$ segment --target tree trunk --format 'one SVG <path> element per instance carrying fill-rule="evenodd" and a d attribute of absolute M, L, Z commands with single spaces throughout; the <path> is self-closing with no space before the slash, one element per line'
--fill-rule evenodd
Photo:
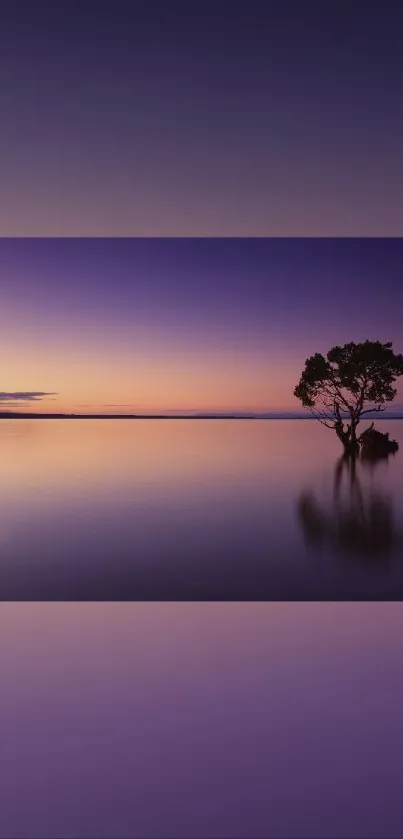
<path fill-rule="evenodd" d="M 350 441 L 350 446 L 352 454 L 356 455 L 359 451 L 359 442 L 357 438 L 356 431 L 359 420 L 356 418 L 352 418 L 351 426 Z"/>
<path fill-rule="evenodd" d="M 345 431 L 343 422 L 336 422 L 335 427 L 336 433 L 343 445 L 345 454 L 349 456 L 353 456 L 356 455 L 359 449 L 359 444 L 356 435 L 356 424 L 351 422 L 351 425 L 347 425 L 347 429 Z"/>
<path fill-rule="evenodd" d="M 353 422 L 351 423 L 350 434 L 350 447 L 354 449 L 358 448 L 357 447 L 356 426 L 357 425 Z"/>
<path fill-rule="evenodd" d="M 350 456 L 354 456 L 353 457 L 357 455 L 359 451 L 359 444 L 357 440 L 355 439 L 351 439 L 344 445 L 345 453 Z"/>

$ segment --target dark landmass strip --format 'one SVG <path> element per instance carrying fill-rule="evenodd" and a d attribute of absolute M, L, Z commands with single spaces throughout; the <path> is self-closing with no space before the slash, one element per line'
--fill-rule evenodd
<path fill-rule="evenodd" d="M 312 416 L 303 414 L 276 414 L 272 413 L 254 414 L 232 413 L 228 414 L 222 413 L 168 414 L 98 414 L 52 413 L 16 412 L 0 411 L 0 419 L 93 419 L 105 419 L 109 420 L 118 419 L 144 419 L 149 420 L 156 419 L 160 420 L 179 419 L 193 420 L 200 419 L 249 419 L 253 420 L 272 419 L 290 419 L 315 420 L 316 418 Z M 390 420 L 399 419 L 403 419 L 403 414 L 381 414 L 374 412 L 374 414 L 368 414 L 366 419 Z"/>

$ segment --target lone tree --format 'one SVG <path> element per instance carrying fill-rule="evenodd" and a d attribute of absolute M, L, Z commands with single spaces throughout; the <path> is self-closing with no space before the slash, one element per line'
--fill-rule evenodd
<path fill-rule="evenodd" d="M 294 390 L 294 394 L 311 412 L 321 423 L 334 430 L 342 443 L 346 454 L 354 454 L 358 451 L 361 437 L 357 437 L 357 427 L 362 417 L 375 411 L 381 412 L 386 410 L 386 403 L 392 401 L 397 393 L 393 386 L 397 378 L 403 374 L 403 355 L 394 353 L 391 342 L 384 343 L 366 340 L 361 343 L 350 342 L 341 347 L 336 345 L 327 354 L 326 358 L 318 352 L 306 360 L 305 367 L 298 384 Z"/>

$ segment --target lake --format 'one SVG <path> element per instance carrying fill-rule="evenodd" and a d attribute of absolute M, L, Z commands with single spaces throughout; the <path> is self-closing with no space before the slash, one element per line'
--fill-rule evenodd
<path fill-rule="evenodd" d="M 378 427 L 399 441 L 401 449 L 395 456 L 374 465 L 358 462 L 354 473 L 340 462 L 341 446 L 334 433 L 313 420 L 29 420 L 5 420 L 0 423 L 0 598 L 6 600 L 390 600 L 403 598 L 403 420 L 382 420 Z"/>

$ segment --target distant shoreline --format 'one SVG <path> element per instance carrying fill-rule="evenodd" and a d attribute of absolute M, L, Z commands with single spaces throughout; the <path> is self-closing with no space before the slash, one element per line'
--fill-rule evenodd
<path fill-rule="evenodd" d="M 279 414 L 266 415 L 218 414 L 199 414 L 191 415 L 171 414 L 87 414 L 45 413 L 23 412 L 0 412 L 0 420 L 10 420 L 23 419 L 42 420 L 46 419 L 61 420 L 80 420 L 84 419 L 93 420 L 205 420 L 300 420 L 316 420 L 314 416 Z M 372 415 L 366 415 L 366 420 L 403 420 L 403 414 L 392 414 L 388 415 L 376 413 Z"/>

